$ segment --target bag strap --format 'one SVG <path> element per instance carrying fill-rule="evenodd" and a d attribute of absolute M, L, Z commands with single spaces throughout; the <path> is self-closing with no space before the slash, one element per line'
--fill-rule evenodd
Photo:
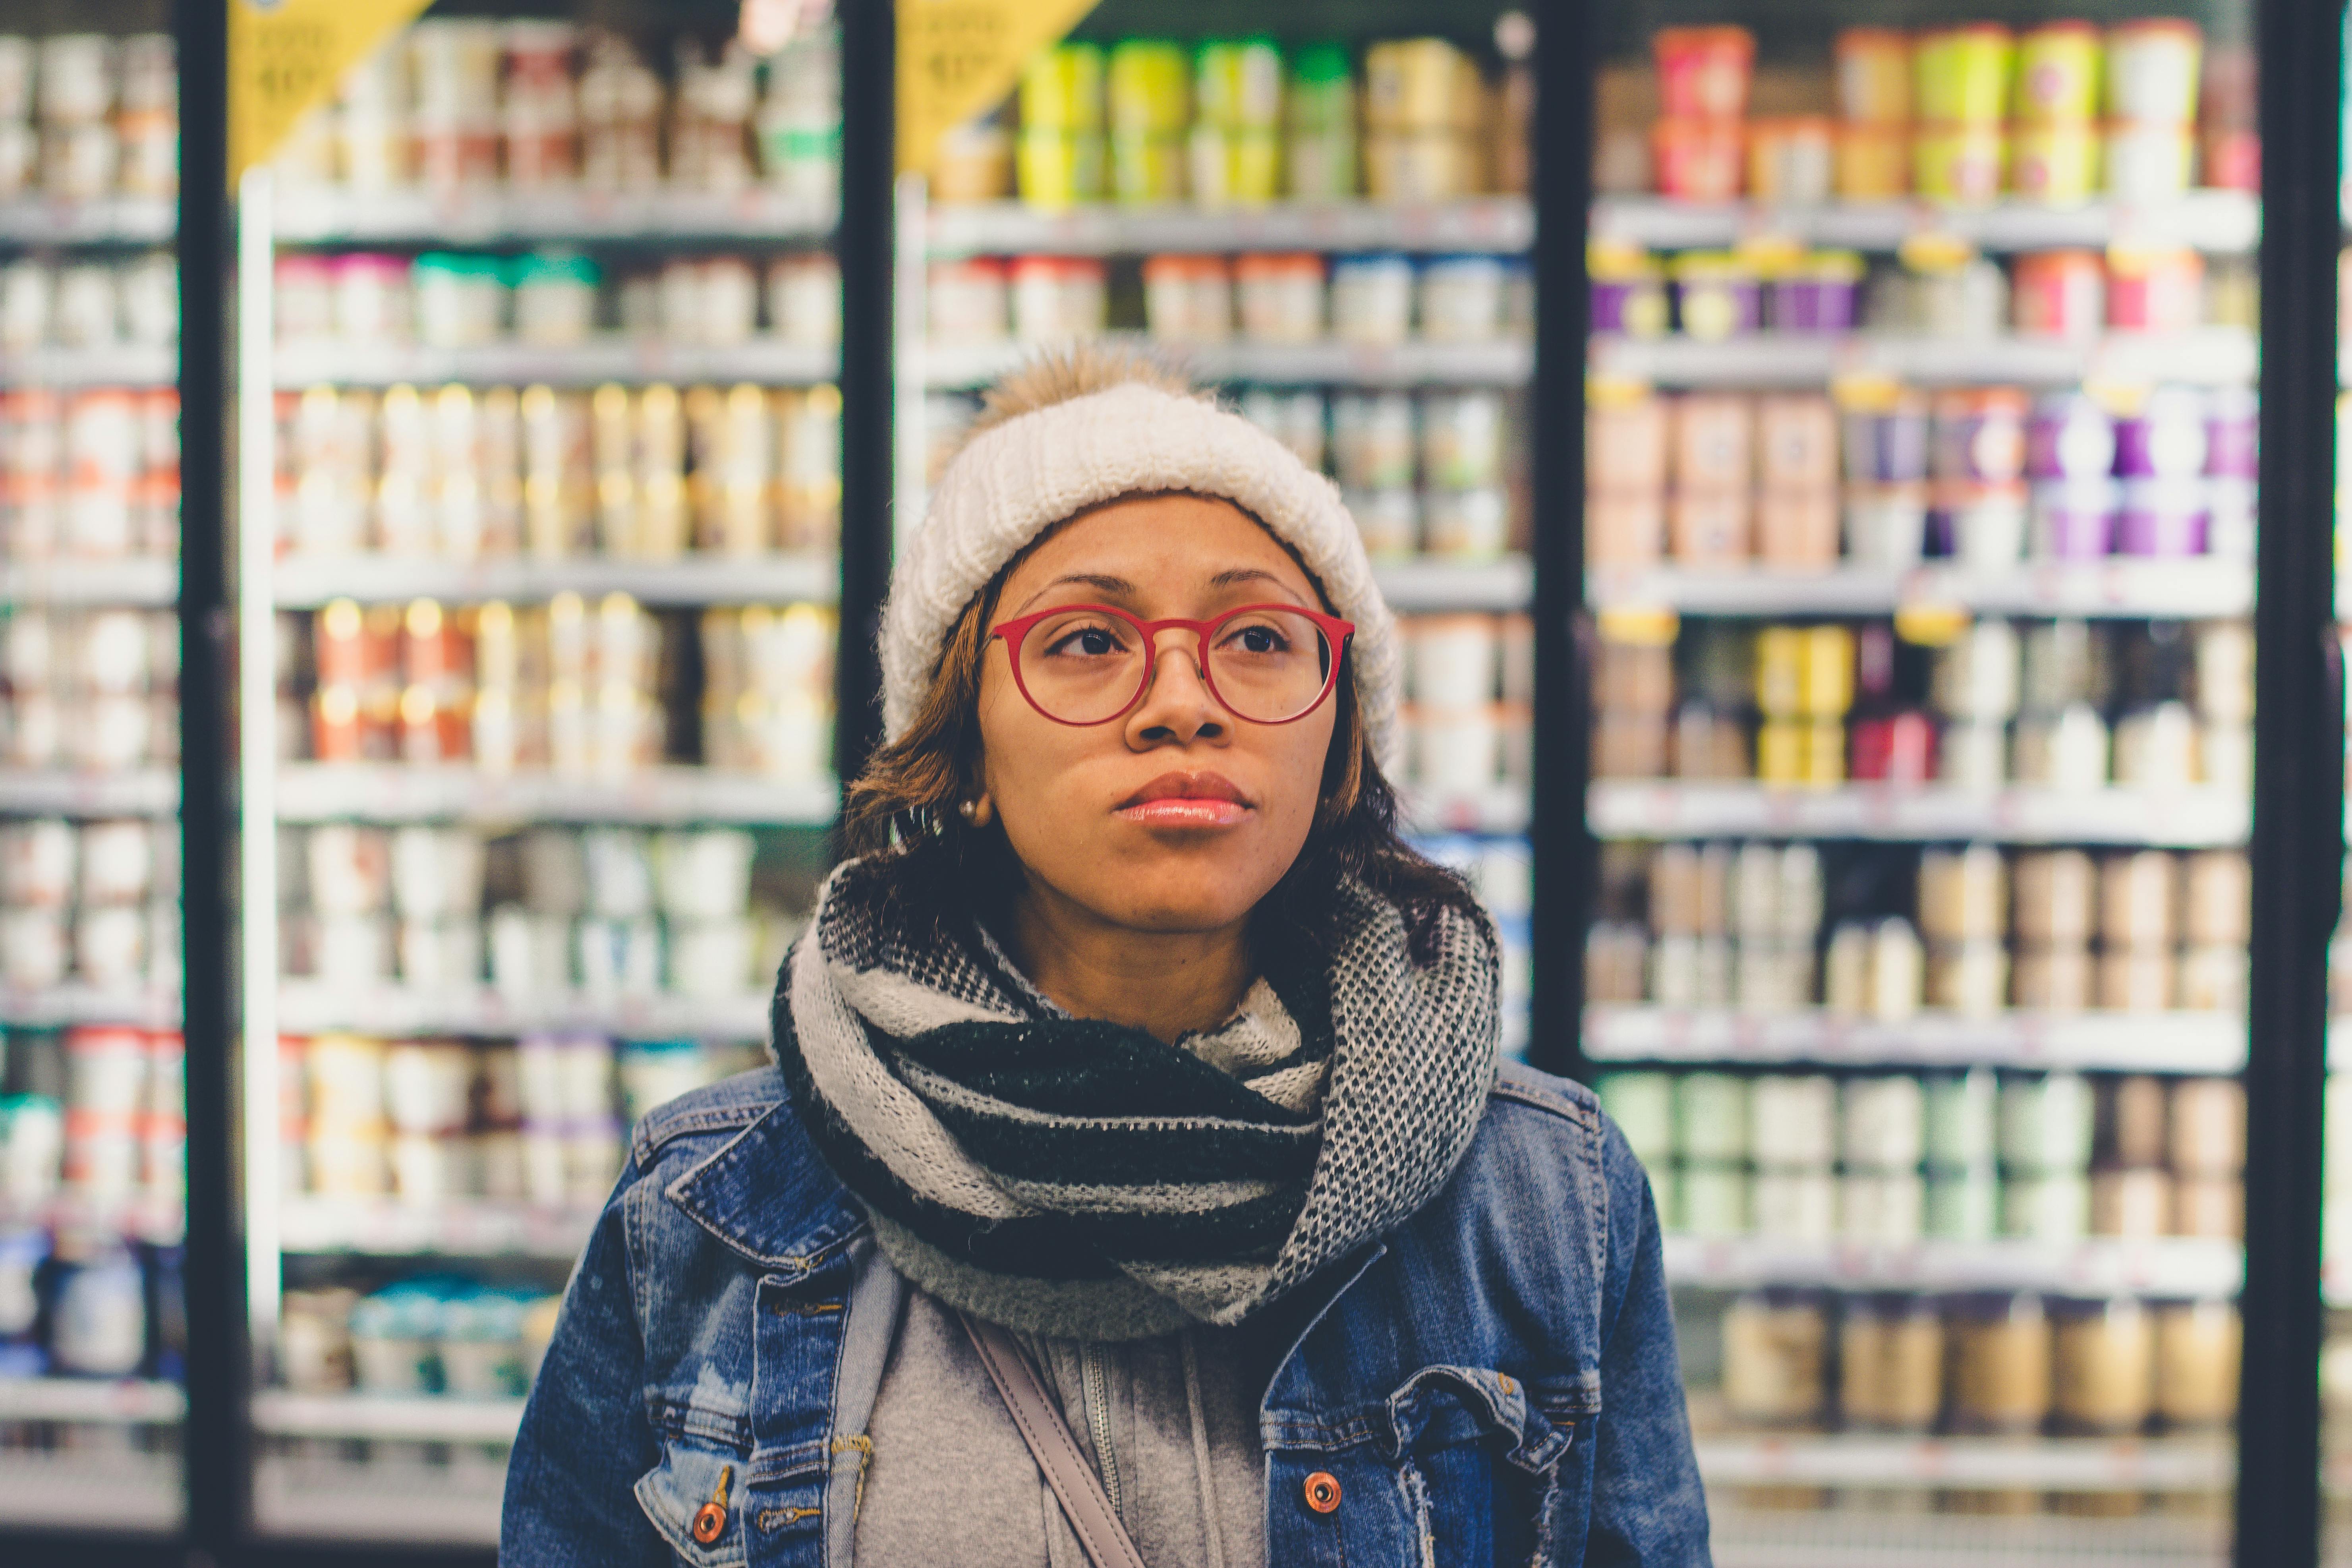
<path fill-rule="evenodd" d="M 1083 1456 L 1056 1404 L 1015 1341 L 1003 1327 L 957 1313 L 981 1361 L 1065 1514 L 1093 1568 L 1147 1568 L 1139 1550 L 1122 1524 L 1095 1469 Z"/>

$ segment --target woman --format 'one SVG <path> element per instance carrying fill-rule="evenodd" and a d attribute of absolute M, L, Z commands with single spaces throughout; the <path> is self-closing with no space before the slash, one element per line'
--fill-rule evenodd
<path fill-rule="evenodd" d="M 1705 1512 L 1685 1422 L 1654 1211 L 1643 1170 L 1584 1089 L 1496 1059 L 1498 966 L 1492 926 L 1460 883 L 1402 845 L 1381 763 L 1396 746 L 1397 637 L 1338 492 L 1271 438 L 1149 364 L 1083 350 L 1032 366 L 998 388 L 898 566 L 882 633 L 887 740 L 849 796 L 845 862 L 785 966 L 772 1014 L 774 1064 L 650 1112 L 575 1277 L 511 1458 L 501 1556 L 508 1563 L 1108 1564 L 1706 1563 Z"/>

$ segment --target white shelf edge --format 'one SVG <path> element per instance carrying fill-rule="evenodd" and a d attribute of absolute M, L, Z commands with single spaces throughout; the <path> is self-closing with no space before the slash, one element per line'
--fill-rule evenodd
<path fill-rule="evenodd" d="M 1671 780 L 1601 780 L 1589 786 L 1586 809 L 1591 830 L 1601 837 L 1680 839 L 1723 836 L 1897 842 L 1979 841 L 1998 843 L 2138 845 L 2179 848 L 2227 847 L 2243 844 L 2249 830 L 2252 805 L 2242 794 L 2210 788 L 2161 792 L 2114 788 L 2074 795 L 2021 788 L 1980 793 L 1948 788 L 1855 784 L 1819 789 Z"/>
<path fill-rule="evenodd" d="M 1928 1292 L 2021 1290 L 2095 1299 L 2120 1294 L 2158 1298 L 2209 1299 L 2233 1296 L 2243 1282 L 2243 1250 L 2232 1241 L 2177 1237 L 2140 1240 L 2095 1237 L 2061 1245 L 2012 1237 L 1974 1242 L 1930 1240 L 1899 1247 L 1851 1243 L 1801 1243 L 1754 1237 L 1709 1237 L 1671 1233 L 1663 1238 L 1666 1273 L 1674 1283 L 1706 1289 L 1735 1289 L 1786 1285 L 1847 1290 L 1897 1290 Z"/>
<path fill-rule="evenodd" d="M 280 1390 L 260 1390 L 254 1394 L 251 1407 L 254 1428 L 266 1436 L 511 1444 L 526 1405 L 523 1398 L 477 1399 L 360 1394 L 310 1394 Z"/>
<path fill-rule="evenodd" d="M 2212 327 L 2174 336 L 2113 332 L 2094 343 L 2006 337 L 1985 340 L 1927 338 L 1866 331 L 1840 334 L 1758 332 L 1711 342 L 1677 335 L 1643 339 L 1595 335 L 1588 346 L 1589 364 L 1595 373 L 1671 387 L 1818 387 L 1846 373 L 1876 373 L 1929 385 L 1999 383 L 2066 387 L 2096 376 L 2120 382 L 2170 382 L 2219 386 L 2252 385 L 2259 367 L 2258 345 L 2253 333 L 2239 328 Z"/>
<path fill-rule="evenodd" d="M 1200 381 L 1302 386 L 1323 385 L 1402 388 L 1444 385 L 1511 387 L 1526 384 L 1533 374 L 1533 343 L 1517 338 L 1462 342 L 1410 342 L 1391 346 L 1357 345 L 1328 340 L 1296 344 L 1258 343 L 1183 344 L 1156 342 L 1139 334 L 1115 333 L 1112 338 L 1139 344 L 1178 363 Z M 1019 365 L 1040 346 L 1010 340 L 970 344 L 929 343 L 922 349 L 923 383 L 928 390 L 973 390 L 989 384 Z"/>
<path fill-rule="evenodd" d="M 0 603 L 48 605 L 112 605 L 161 608 L 175 605 L 179 588 L 179 563 L 173 559 L 139 558 L 123 560 L 58 560 L 43 562 L 22 561 L 0 563 Z"/>
<path fill-rule="evenodd" d="M 176 230 L 177 205 L 175 197 L 120 195 L 96 198 L 48 198 L 37 191 L 0 200 L 0 245 L 28 246 L 160 243 L 170 241 Z"/>
<path fill-rule="evenodd" d="M 1591 231 L 1594 236 L 1663 249 L 1728 247 L 1757 234 L 1863 251 L 1892 252 L 1916 234 L 1948 236 L 1995 251 L 2104 247 L 2116 241 L 2185 245 L 2212 254 L 2246 254 L 2258 245 L 2262 227 L 2259 198 L 2249 193 L 2205 187 L 2169 201 L 2133 204 L 2095 201 L 2069 208 L 2011 201 L 1978 208 L 1939 207 L 1914 202 L 1824 204 L 1811 206 L 1758 203 L 1697 204 L 1653 195 L 1601 195 L 1591 204 Z"/>
<path fill-rule="evenodd" d="M 2111 558 L 2096 563 L 2033 562 L 2002 573 L 1973 572 L 1935 562 L 1906 571 L 1843 564 L 1819 571 L 1778 570 L 1762 565 L 1748 570 L 1704 571 L 1664 565 L 1643 568 L 1594 567 L 1586 573 L 1586 603 L 1595 607 L 1664 607 L 1689 613 L 1729 616 L 1886 614 L 1908 605 L 1952 605 L 1982 613 L 2042 616 L 2210 618 L 2249 615 L 2253 604 L 2253 568 L 2245 562 L 2202 556 L 2180 560 Z"/>
<path fill-rule="evenodd" d="M 1405 614 L 1453 611 L 1509 612 L 1528 609 L 1533 601 L 1533 564 L 1530 557 L 1516 553 L 1487 562 L 1458 562 L 1437 558 L 1372 563 L 1374 581 L 1390 609 Z"/>
<path fill-rule="evenodd" d="M 507 998 L 486 987 L 467 994 L 396 986 L 360 992 L 299 978 L 281 983 L 278 1005 L 280 1027 L 294 1034 L 350 1030 L 399 1035 L 444 1034 L 492 1037 L 557 1031 L 592 1031 L 628 1038 L 697 1038 L 709 1040 L 766 1040 L 770 998 L 765 992 L 749 991 L 734 998 L 707 999 L 667 994 L 601 1003 L 578 994 L 524 1001 Z"/>
<path fill-rule="evenodd" d="M 23 1379 L 0 1378 L 0 1421 L 43 1421 L 131 1426 L 173 1426 L 185 1418 L 185 1395 L 178 1384 L 153 1380 L 54 1377 Z"/>
<path fill-rule="evenodd" d="M 338 342 L 279 342 L 271 356 L 274 384 L 287 391 L 316 385 L 383 386 L 414 383 L 536 384 L 583 388 L 609 382 L 751 383 L 782 386 L 816 384 L 838 380 L 839 354 L 837 348 L 813 348 L 761 335 L 740 345 L 712 347 L 674 344 L 662 339 L 604 333 L 574 347 L 547 347 L 505 342 L 447 350 L 411 344 L 364 344 Z"/>
<path fill-rule="evenodd" d="M 378 555 L 329 556 L 292 555 L 277 563 L 272 602 L 284 608 L 315 608 L 339 597 L 377 604 L 421 598 L 449 600 L 539 600 L 567 591 L 592 597 L 613 592 L 627 592 L 647 605 L 667 605 L 783 602 L 835 603 L 839 594 L 839 558 L 830 554 L 798 553 L 740 557 L 698 553 L 667 562 L 593 557 L 555 561 L 521 559 L 462 562 Z"/>
<path fill-rule="evenodd" d="M 1635 1005 L 1594 1005 L 1584 1010 L 1584 1054 L 1592 1060 L 1616 1062 L 1817 1063 L 1825 1065 L 1989 1066 L 2224 1075 L 2242 1070 L 2248 1055 L 2248 1032 L 2244 1017 L 2234 1014 L 2092 1012 L 2066 1015 L 2009 1013 L 1978 1020 L 1930 1010 L 1896 1025 L 1837 1018 L 1817 1009 L 1773 1015 L 1745 1015 L 1727 1010 L 1682 1010 Z"/>
<path fill-rule="evenodd" d="M 157 1029 L 176 1027 L 182 1019 L 178 992 L 120 992 L 70 983 L 52 988 L 24 990 L 0 985 L 0 1024 L 27 1027 L 77 1025 L 114 1025 Z"/>
<path fill-rule="evenodd" d="M 176 770 L 141 768 L 115 773 L 57 769 L 0 769 L 0 812 L 14 815 L 58 815 L 79 818 L 118 816 L 169 816 L 177 811 L 179 778 Z"/>
<path fill-rule="evenodd" d="M 43 347 L 26 349 L 0 349 L 0 387 L 41 387 L 72 390 L 122 387 L 136 388 L 164 388 L 175 385 L 178 374 L 178 345 L 119 343 L 87 347 Z"/>
<path fill-rule="evenodd" d="M 778 781 L 678 764 L 646 770 L 616 779 L 576 778 L 542 773 L 491 773 L 466 767 L 290 763 L 279 764 L 277 819 L 290 824 L 348 820 L 391 822 L 445 820 L 602 822 L 656 825 L 718 822 L 761 826 L 823 826 L 834 821 L 839 795 L 835 783 Z"/>
<path fill-rule="evenodd" d="M 288 1194 L 278 1205 L 282 1248 L 289 1253 L 373 1257 L 483 1257 L 517 1256 L 568 1261 L 579 1256 L 598 1218 L 597 1211 L 478 1199 L 456 1199 L 436 1205 L 410 1204 L 396 1198 L 342 1198 Z"/>
<path fill-rule="evenodd" d="M 467 187 L 442 193 L 414 186 L 371 192 L 322 184 L 281 185 L 275 197 L 272 233 L 279 242 L 298 244 L 412 240 L 436 246 L 540 239 L 612 240 L 691 238 L 820 242 L 830 237 L 836 220 L 834 203 L 793 201 L 761 184 L 730 194 L 661 189 L 636 191 L 552 188 L 541 191 Z"/>
<path fill-rule="evenodd" d="M 1094 204 L 1055 213 L 1012 202 L 935 205 L 929 210 L 923 247 L 930 258 L 1036 252 L 1067 255 L 1104 255 L 1154 251 L 1363 250 L 1517 255 L 1532 247 L 1535 222 L 1532 204 L 1523 197 L 1501 195 L 1426 205 L 1282 201 L 1257 207 L 1206 208 L 1184 205 L 1137 208 Z"/>
<path fill-rule="evenodd" d="M 2228 1488 L 2235 1479 L 2235 1445 L 2221 1438 L 1981 1438 L 1860 1433 L 1836 1436 L 1754 1435 L 1700 1436 L 1695 1445 L 1702 1478 L 1711 1485 L 1844 1485 L 1902 1489 L 2032 1488 L 2038 1490 L 2200 1492 Z"/>

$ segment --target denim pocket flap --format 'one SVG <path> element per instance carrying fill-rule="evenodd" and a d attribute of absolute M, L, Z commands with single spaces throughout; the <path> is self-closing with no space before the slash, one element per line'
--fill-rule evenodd
<path fill-rule="evenodd" d="M 728 1447 L 676 1436 L 664 1441 L 662 1464 L 638 1479 L 634 1489 L 643 1512 L 681 1560 L 694 1568 L 720 1568 L 747 1562 L 742 1515 L 750 1499 L 747 1458 Z M 716 1530 L 704 1526 L 708 1542 L 698 1538 L 695 1522 L 707 1504 L 720 1505 Z"/>
<path fill-rule="evenodd" d="M 1524 1381 L 1494 1369 L 1437 1364 L 1414 1372 L 1386 1401 L 1392 1458 L 1420 1447 L 1503 1439 L 1505 1459 L 1528 1474 L 1540 1474 L 1550 1468 L 1570 1447 L 1574 1423 L 1555 1421 L 1532 1400 Z"/>

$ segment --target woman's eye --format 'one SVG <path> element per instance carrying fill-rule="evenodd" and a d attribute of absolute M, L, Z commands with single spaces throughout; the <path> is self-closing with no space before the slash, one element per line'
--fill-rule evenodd
<path fill-rule="evenodd" d="M 1231 640 L 1237 651 L 1261 655 L 1280 652 L 1287 646 L 1280 632 L 1272 626 L 1257 626 L 1240 628 Z"/>
<path fill-rule="evenodd" d="M 1101 658 L 1114 656 L 1123 651 L 1123 641 L 1116 628 L 1098 625 L 1067 627 L 1055 634 L 1047 641 L 1045 650 L 1051 656 L 1064 657 Z"/>

